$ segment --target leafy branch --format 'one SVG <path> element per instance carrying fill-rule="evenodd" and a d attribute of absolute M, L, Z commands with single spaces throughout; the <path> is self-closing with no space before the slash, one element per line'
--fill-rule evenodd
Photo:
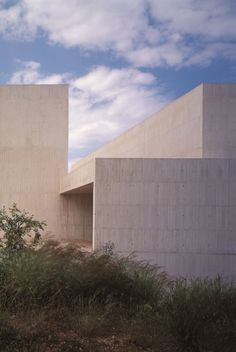
<path fill-rule="evenodd" d="M 0 211 L 0 231 L 4 232 L 0 242 L 0 246 L 6 250 L 12 252 L 17 252 L 25 248 L 34 247 L 39 241 L 41 237 L 41 231 L 43 231 L 46 224 L 43 220 L 42 222 L 35 220 L 33 215 L 29 215 L 29 213 L 24 210 L 22 211 L 18 209 L 15 203 L 6 211 L 5 205 Z"/>

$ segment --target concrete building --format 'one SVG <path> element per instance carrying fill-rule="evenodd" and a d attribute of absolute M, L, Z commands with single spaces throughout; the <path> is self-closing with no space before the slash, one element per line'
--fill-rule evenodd
<path fill-rule="evenodd" d="M 71 172 L 67 174 L 68 99 L 66 86 L 5 86 L 0 88 L 0 123 L 2 134 L 0 141 L 0 205 L 10 205 L 14 202 L 33 213 L 37 218 L 46 220 L 51 234 L 61 239 L 88 241 L 96 250 L 109 241 L 114 242 L 116 250 L 126 254 L 135 251 L 138 257 L 160 265 L 172 275 L 193 276 L 215 276 L 219 274 L 230 279 L 236 280 L 236 84 L 204 84 L 178 99 L 159 112 L 74 165 Z"/>

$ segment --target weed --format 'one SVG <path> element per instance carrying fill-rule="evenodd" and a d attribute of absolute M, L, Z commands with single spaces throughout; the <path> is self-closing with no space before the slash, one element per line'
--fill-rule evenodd
<path fill-rule="evenodd" d="M 183 280 L 170 281 L 166 275 L 157 268 L 146 263 L 137 261 L 132 257 L 119 257 L 108 251 L 90 254 L 86 254 L 71 246 L 65 248 L 49 243 L 36 250 L 32 248 L 25 248 L 9 256 L 2 256 L 0 263 L 0 351 L 34 351 L 38 352 L 45 351 L 126 351 L 193 352 L 234 352 L 236 341 L 236 287 L 219 280 L 194 280 L 190 282 Z"/>
<path fill-rule="evenodd" d="M 181 350 L 194 352 L 203 351 L 212 351 L 210 346 L 211 342 L 210 333 L 214 335 L 214 337 L 219 336 L 219 341 L 226 338 L 228 346 L 235 345 L 236 341 L 236 290 L 234 286 L 225 283 L 219 278 L 212 280 L 194 280 L 189 283 L 185 280 L 177 280 L 171 287 L 169 292 L 166 296 L 162 314 L 167 327 L 176 338 Z M 214 349 L 213 351 L 218 351 L 218 349 Z"/>

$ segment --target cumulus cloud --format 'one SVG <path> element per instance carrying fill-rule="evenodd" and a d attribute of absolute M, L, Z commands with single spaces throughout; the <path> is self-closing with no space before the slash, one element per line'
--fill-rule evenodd
<path fill-rule="evenodd" d="M 4 7 L 4 1 L 0 0 L 0 34 L 6 38 L 17 37 L 24 40 L 29 40 L 44 32 L 47 36 L 49 42 L 60 44 L 66 47 L 81 47 L 87 50 L 111 50 L 117 55 L 124 58 L 133 65 L 138 67 L 159 66 L 181 67 L 185 65 L 196 65 L 207 64 L 217 57 L 223 56 L 230 59 L 235 58 L 236 18 L 236 6 L 234 0 L 112 0 L 49 0 L 20 0 L 13 6 Z M 224 51 L 226 45 L 228 50 Z"/>
<path fill-rule="evenodd" d="M 149 73 L 144 73 L 136 69 L 122 68 L 124 69 L 110 69 L 106 67 L 98 67 L 86 75 L 71 82 L 71 120 L 70 124 L 71 132 L 71 148 L 82 148 L 89 149 L 93 143 L 98 145 L 116 136 L 128 128 L 137 123 L 152 113 L 160 109 L 166 100 L 154 85 L 157 83 L 155 77 Z"/>
<path fill-rule="evenodd" d="M 19 70 L 14 73 L 13 74 L 8 83 L 11 84 L 60 84 L 64 82 L 65 80 L 69 79 L 69 74 L 65 73 L 66 74 L 54 74 L 46 76 L 41 73 L 40 72 L 40 63 L 33 61 L 21 62 L 23 61 L 17 60 L 16 61 L 18 65 L 19 69 Z"/>
<path fill-rule="evenodd" d="M 236 34 L 235 23 L 236 15 L 235 11 L 236 9 L 234 1 L 230 0 L 174 0 L 176 1 L 168 0 L 148 0 L 151 7 L 151 14 L 157 21 L 161 22 L 168 31 L 185 35 L 186 34 L 201 36 L 206 39 L 234 39 Z"/>
<path fill-rule="evenodd" d="M 53 74 L 48 76 L 42 73 L 38 62 L 18 62 L 19 68 L 12 76 L 9 81 L 10 84 L 20 84 L 25 83 L 29 84 L 70 83 L 70 116 L 69 141 L 70 159 L 76 160 L 113 138 L 117 136 L 125 130 L 139 122 L 151 114 L 159 110 L 168 100 L 157 87 L 156 77 L 153 74 L 130 68 L 114 69 L 102 66 L 95 68 L 87 74 L 79 77 L 75 77 L 67 73 L 63 74 Z"/>

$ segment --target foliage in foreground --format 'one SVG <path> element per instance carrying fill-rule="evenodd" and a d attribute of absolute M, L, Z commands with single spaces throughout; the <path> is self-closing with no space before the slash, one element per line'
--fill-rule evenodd
<path fill-rule="evenodd" d="M 124 306 L 130 309 L 134 309 L 137 305 L 149 302 L 154 306 L 157 307 L 163 295 L 163 285 L 166 279 L 165 274 L 157 274 L 154 268 L 148 266 L 140 263 L 135 264 L 132 260 L 125 258 L 120 259 L 103 254 L 99 255 L 95 254 L 85 255 L 80 252 L 73 253 L 62 250 L 54 250 L 44 247 L 37 251 L 29 249 L 23 251 L 17 255 L 5 258 L 0 265 L 0 297 L 1 301 L 7 308 L 18 307 L 51 307 L 64 307 L 73 308 L 83 302 L 96 302 L 99 304 L 104 304 L 111 303 L 120 306 Z"/>
<path fill-rule="evenodd" d="M 103 252 L 90 254 L 81 252 L 78 248 L 69 247 L 63 248 L 52 242 L 35 249 L 40 237 L 40 233 L 46 224 L 35 220 L 33 216 L 21 211 L 13 204 L 8 213 L 4 207 L 0 212 L 0 228 L 3 232 L 0 254 L 0 351 L 42 352 L 111 351 L 201 352 L 236 352 L 236 286 L 224 282 L 219 278 L 212 280 L 197 280 L 188 281 L 180 279 L 171 282 L 166 275 L 157 268 L 129 257 L 118 257 L 114 255 L 112 245 L 107 243 Z M 34 241 L 27 241 L 30 236 Z"/>
<path fill-rule="evenodd" d="M 64 249 L 45 244 L 41 249 L 25 249 L 11 256 L 4 257 L 0 263 L 0 347 L 3 351 L 10 347 L 13 352 L 16 345 L 19 351 L 47 351 L 50 345 L 52 351 L 149 351 L 188 351 L 195 352 L 235 351 L 236 339 L 236 287 L 219 280 L 196 280 L 189 282 L 182 280 L 170 281 L 164 273 L 153 267 L 144 263 L 137 262 L 131 258 L 119 258 L 111 253 L 84 254 L 78 249 L 70 247 Z M 109 341 L 108 345 L 103 341 Z"/>
<path fill-rule="evenodd" d="M 188 282 L 185 280 L 178 280 L 172 284 L 166 294 L 165 301 L 163 305 L 163 318 L 167 328 L 175 338 L 177 343 L 183 351 L 234 351 L 236 342 L 236 287 L 225 283 L 219 278 L 212 280 L 202 280 L 198 279 Z"/>
<path fill-rule="evenodd" d="M 9 207 L 8 212 L 4 206 L 0 211 L 0 231 L 2 231 L 3 235 L 0 239 L 0 245 L 4 250 L 4 254 L 12 254 L 26 248 L 33 248 L 39 241 L 41 236 L 41 232 L 47 224 L 43 221 L 34 220 L 34 216 L 30 214 L 24 210 L 22 211 L 18 209 L 17 204 L 13 203 L 12 207 Z"/>

